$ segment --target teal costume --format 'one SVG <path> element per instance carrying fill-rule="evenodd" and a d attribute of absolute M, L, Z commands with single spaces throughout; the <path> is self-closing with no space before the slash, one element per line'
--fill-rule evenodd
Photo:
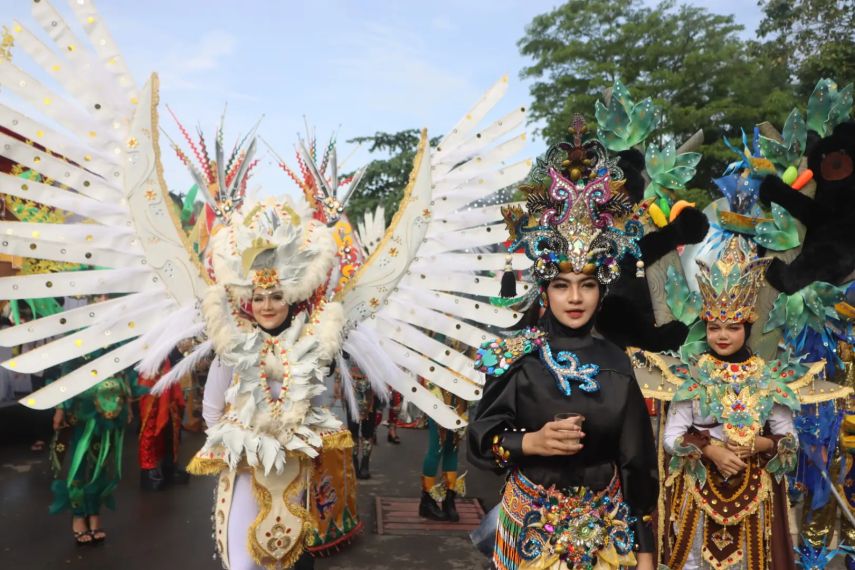
<path fill-rule="evenodd" d="M 83 517 L 98 515 L 103 505 L 115 510 L 113 493 L 121 478 L 122 470 L 121 464 L 125 432 L 128 422 L 130 401 L 136 381 L 136 374 L 130 371 L 104 380 L 77 396 L 61 404 L 68 425 L 56 431 L 51 447 L 51 465 L 55 479 L 52 484 L 54 498 L 49 510 L 54 514 L 70 508 L 74 516 Z M 81 362 L 72 362 L 69 369 L 75 369 Z M 98 357 L 96 353 L 85 358 L 89 360 Z"/>

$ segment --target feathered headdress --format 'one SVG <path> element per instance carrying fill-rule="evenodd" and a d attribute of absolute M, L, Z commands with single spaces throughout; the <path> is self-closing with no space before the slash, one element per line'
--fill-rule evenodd
<path fill-rule="evenodd" d="M 721 258 L 710 266 L 700 260 L 696 260 L 700 270 L 697 276 L 703 305 L 701 318 L 706 321 L 718 320 L 727 323 L 753 323 L 758 317 L 755 306 L 759 290 L 763 283 L 765 271 L 772 257 L 756 258 L 753 249 L 745 250 L 739 237 L 734 236 L 728 243 Z"/>
<path fill-rule="evenodd" d="M 610 158 L 603 144 L 595 139 L 585 140 L 586 129 L 584 118 L 575 114 L 570 130 L 573 139 L 552 146 L 537 162 L 520 188 L 527 196 L 526 211 L 517 205 L 502 209 L 510 235 L 509 252 L 522 248 L 534 264 L 534 274 L 538 281 L 546 283 L 562 272 L 583 272 L 593 274 L 605 285 L 620 276 L 619 262 L 627 254 L 641 258 L 638 241 L 643 235 L 642 226 L 629 198 L 620 190 L 624 183 L 624 175 L 615 158 Z"/>
<path fill-rule="evenodd" d="M 259 203 L 246 203 L 241 210 L 233 215 L 229 224 L 215 235 L 212 242 L 213 248 L 211 261 L 217 283 L 230 287 L 242 298 L 248 297 L 255 287 L 268 288 L 281 287 L 285 296 L 284 301 L 289 304 L 307 300 L 326 280 L 336 256 L 336 245 L 330 230 L 321 222 L 300 215 L 294 207 L 286 201 L 271 198 Z"/>

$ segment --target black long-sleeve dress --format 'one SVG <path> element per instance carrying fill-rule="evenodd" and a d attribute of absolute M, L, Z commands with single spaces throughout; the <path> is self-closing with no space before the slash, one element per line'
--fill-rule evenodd
<path fill-rule="evenodd" d="M 606 340 L 591 335 L 590 329 L 575 330 L 562 326 L 548 310 L 537 326 L 545 335 L 553 356 L 562 351 L 571 351 L 582 364 L 597 364 L 600 370 L 594 377 L 599 386 L 596 391 L 586 392 L 581 385 L 570 383 L 571 394 L 565 395 L 538 350 L 523 356 L 498 377 L 488 377 L 482 399 L 468 429 L 469 462 L 481 468 L 518 470 L 528 480 L 543 487 L 563 490 L 574 487 L 585 487 L 595 492 L 607 489 L 617 474 L 625 503 L 629 506 L 630 515 L 635 518 L 635 551 L 654 552 L 652 526 L 644 519 L 655 509 L 658 493 L 658 474 L 654 439 L 648 412 L 628 358 L 618 347 Z M 525 456 L 522 452 L 523 433 L 537 431 L 560 412 L 577 412 L 585 416 L 583 450 L 572 456 Z M 494 439 L 497 434 L 501 437 L 501 446 L 507 453 L 504 467 L 498 467 Z"/>

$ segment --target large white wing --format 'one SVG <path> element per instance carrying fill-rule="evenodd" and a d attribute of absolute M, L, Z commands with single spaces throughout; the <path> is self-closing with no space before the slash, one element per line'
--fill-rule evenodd
<path fill-rule="evenodd" d="M 83 391 L 102 380 L 140 361 L 146 353 L 169 352 L 162 342 L 197 333 L 200 318 L 194 306 L 206 287 L 205 277 L 175 216 L 161 171 L 157 113 L 158 83 L 155 75 L 138 91 L 112 38 L 90 0 L 75 0 L 69 3 L 86 36 L 80 39 L 47 0 L 32 3 L 33 18 L 52 41 L 45 43 L 23 25 L 15 21 L 9 31 L 14 41 L 14 56 L 0 63 L 0 88 L 16 97 L 20 105 L 0 104 L 0 124 L 39 146 L 0 133 L 0 146 L 5 157 L 58 182 L 63 186 L 28 181 L 8 174 L 0 174 L 0 192 L 71 212 L 73 222 L 62 224 L 32 224 L 10 221 L 0 223 L 0 253 L 92 266 L 89 270 L 1 278 L 0 299 L 15 299 L 125 293 L 122 297 L 89 305 L 0 331 L 0 344 L 6 346 L 59 337 L 2 365 L 7 368 L 30 374 L 103 349 L 108 350 L 82 367 L 22 400 L 27 407 L 47 409 Z M 58 87 L 50 87 L 38 77 L 47 77 Z M 18 66 L 26 61 L 30 70 Z"/>
<path fill-rule="evenodd" d="M 482 205 L 487 198 L 523 179 L 530 169 L 531 160 L 513 160 L 523 149 L 525 111 L 522 107 L 479 129 L 484 117 L 499 101 L 507 89 L 507 78 L 500 80 L 475 105 L 434 150 L 429 147 L 427 133 L 423 130 L 410 181 L 398 210 L 384 236 L 341 296 L 348 320 L 344 348 L 370 378 L 382 380 L 448 429 L 464 427 L 465 420 L 417 381 L 418 376 L 468 402 L 480 399 L 484 377 L 473 368 L 472 350 L 496 334 L 495 330 L 510 327 L 521 317 L 512 310 L 491 306 L 489 297 L 499 295 L 499 277 L 506 263 L 506 255 L 500 245 L 507 236 L 499 204 Z M 530 262 L 522 255 L 513 257 L 514 269 L 526 269 Z M 439 342 L 437 334 L 443 335 L 449 342 Z M 498 253 L 478 253 L 489 249 Z"/>

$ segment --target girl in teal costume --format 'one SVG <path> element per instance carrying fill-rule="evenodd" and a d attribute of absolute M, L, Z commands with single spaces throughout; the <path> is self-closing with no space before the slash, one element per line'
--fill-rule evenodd
<path fill-rule="evenodd" d="M 101 527 L 100 512 L 102 505 L 115 509 L 113 493 L 121 477 L 121 466 L 125 429 L 132 419 L 130 404 L 136 375 L 132 372 L 125 372 L 125 376 L 118 375 L 103 381 L 57 407 L 54 417 L 55 433 L 51 447 L 51 465 L 55 478 L 52 484 L 54 499 L 49 509 L 53 515 L 69 508 L 72 513 L 72 528 L 77 545 L 102 542 L 107 536 Z M 93 360 L 101 354 L 97 352 L 86 356 L 83 360 Z M 78 361 L 70 364 L 71 371 L 82 363 Z"/>

